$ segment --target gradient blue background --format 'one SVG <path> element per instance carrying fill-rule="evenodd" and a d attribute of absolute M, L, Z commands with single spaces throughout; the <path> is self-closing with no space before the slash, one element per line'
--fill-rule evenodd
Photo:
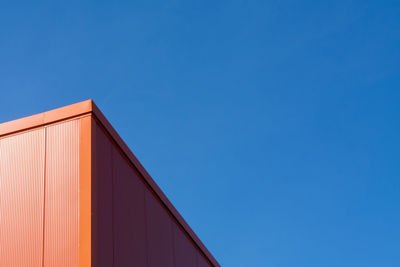
<path fill-rule="evenodd" d="M 91 98 L 95 101 L 174 204 L 223 266 L 369 267 L 400 267 L 400 107 L 400 2 L 394 1 L 173 1 L 70 1 L 63 3 L 52 1 L 2 1 L 0 8 L 0 121 L 7 121 Z"/>

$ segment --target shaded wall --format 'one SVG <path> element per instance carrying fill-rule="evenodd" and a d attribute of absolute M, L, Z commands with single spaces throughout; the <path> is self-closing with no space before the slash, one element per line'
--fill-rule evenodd
<path fill-rule="evenodd" d="M 207 267 L 212 266 L 205 257 L 200 250 L 173 217 L 164 205 L 146 184 L 140 174 L 101 127 L 94 121 L 94 178 L 93 189 L 95 193 L 93 201 L 94 220 L 93 229 L 93 241 L 96 247 L 93 251 L 92 258 L 96 265 L 104 267 L 109 266 L 120 267 L 124 266 L 171 267 Z"/>

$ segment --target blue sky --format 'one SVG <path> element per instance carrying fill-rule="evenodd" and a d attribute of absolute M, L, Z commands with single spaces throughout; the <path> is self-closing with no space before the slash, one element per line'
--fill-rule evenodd
<path fill-rule="evenodd" d="M 0 10 L 0 121 L 6 121 L 91 98 L 95 101 L 170 199 L 223 266 L 325 267 L 370 266 L 400 267 L 400 140 L 400 3 L 396 1 L 192 1 L 153 1 L 69 1 L 62 3 L 51 1 L 16 1 L 2 2 Z"/>

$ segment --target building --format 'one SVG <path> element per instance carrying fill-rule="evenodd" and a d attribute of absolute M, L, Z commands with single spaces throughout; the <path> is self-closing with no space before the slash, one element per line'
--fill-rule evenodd
<path fill-rule="evenodd" d="M 0 124 L 0 267 L 120 267 L 124 266 L 169 267 L 199 267 L 220 266 L 211 254 L 173 206 L 93 102 L 90 100 L 10 122 Z"/>

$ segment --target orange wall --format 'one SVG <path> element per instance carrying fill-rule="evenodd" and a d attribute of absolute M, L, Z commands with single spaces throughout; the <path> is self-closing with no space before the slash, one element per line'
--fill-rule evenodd
<path fill-rule="evenodd" d="M 45 153 L 44 138 L 45 134 L 43 128 L 29 132 L 2 139 L 0 139 L 0 228 L 0 267 L 11 267 L 30 266 L 35 267 L 42 266 L 43 242 L 43 222 L 44 188 L 44 157 Z"/>
<path fill-rule="evenodd" d="M 1 138 L 0 143 L 0 263 L 0 267 L 45 266 L 52 266 L 69 267 L 78 266 L 78 210 L 79 157 L 80 119 L 77 119 Z"/>

